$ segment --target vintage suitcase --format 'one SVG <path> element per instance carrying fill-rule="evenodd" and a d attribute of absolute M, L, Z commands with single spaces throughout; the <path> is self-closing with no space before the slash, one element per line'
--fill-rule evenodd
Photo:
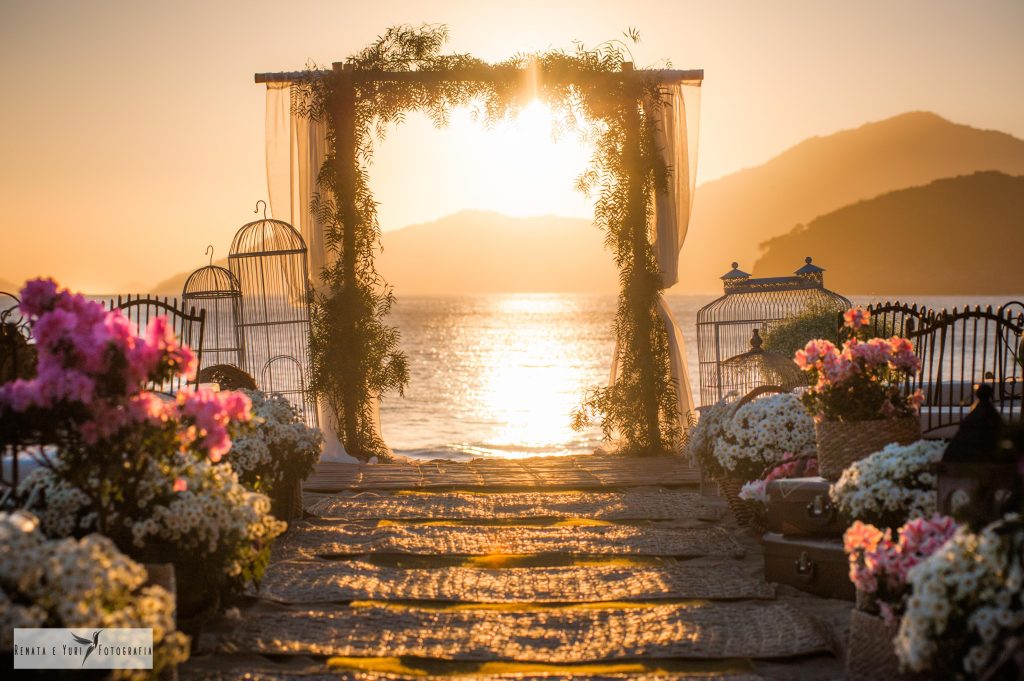
<path fill-rule="evenodd" d="M 769 531 L 790 536 L 842 537 L 847 525 L 840 517 L 829 497 L 829 481 L 819 477 L 772 480 L 767 487 L 767 527 Z"/>
<path fill-rule="evenodd" d="M 775 533 L 767 533 L 763 538 L 765 577 L 767 581 L 789 585 L 802 591 L 824 597 L 851 600 L 855 600 L 855 589 L 849 578 L 849 563 L 841 542 L 837 540 L 806 538 L 787 538 Z"/>

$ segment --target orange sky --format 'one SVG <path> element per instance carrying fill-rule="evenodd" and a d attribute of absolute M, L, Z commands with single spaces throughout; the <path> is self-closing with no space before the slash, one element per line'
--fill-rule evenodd
<path fill-rule="evenodd" d="M 1024 3 L 1015 1 L 961 2 L 565 2 L 522 0 L 507 3 L 400 1 L 355 4 L 344 2 L 173 2 L 5 0 L 0 4 L 0 70 L 5 84 L 0 116 L 0 279 L 15 281 L 43 272 L 88 291 L 124 290 L 203 263 L 207 242 L 224 257 L 233 233 L 266 194 L 263 161 L 263 88 L 252 81 L 254 71 L 299 69 L 309 60 L 327 64 L 360 49 L 388 24 L 438 22 L 451 26 L 451 49 L 498 61 L 516 52 L 571 46 L 573 38 L 593 45 L 636 26 L 644 42 L 633 50 L 639 67 L 670 59 L 676 68 L 705 68 L 699 177 L 706 180 L 763 161 L 800 140 L 910 110 L 929 109 L 954 121 L 1024 136 L 1024 40 Z M 381 146 L 372 172 L 385 231 L 471 207 L 515 213 L 587 214 L 587 203 L 571 192 L 573 178 L 586 156 L 568 140 L 551 153 L 526 121 L 519 131 L 487 136 L 464 123 L 441 133 L 414 119 Z M 541 171 L 523 173 L 535 160 Z"/>

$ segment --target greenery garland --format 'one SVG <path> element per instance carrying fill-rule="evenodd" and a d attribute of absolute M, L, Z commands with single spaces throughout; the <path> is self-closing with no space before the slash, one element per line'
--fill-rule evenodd
<path fill-rule="evenodd" d="M 349 70 L 312 74 L 294 86 L 296 113 L 327 122 L 329 153 L 319 175 L 315 212 L 325 226 L 325 243 L 331 258 L 321 274 L 326 287 L 313 296 L 310 385 L 335 416 L 346 451 L 361 459 L 386 456 L 389 450 L 376 434 L 374 401 L 390 391 L 402 392 L 408 380 L 408 360 L 400 350 L 398 330 L 384 323 L 394 301 L 393 290 L 376 272 L 373 258 L 381 240 L 376 206 L 368 181 L 374 138 L 383 139 L 389 125 L 403 121 L 407 111 L 423 111 L 438 127 L 447 124 L 452 108 L 473 105 L 481 121 L 490 125 L 519 110 L 536 97 L 548 103 L 567 128 L 594 139 L 595 147 L 591 168 L 579 178 L 578 189 L 596 197 L 595 222 L 606 234 L 606 245 L 614 254 L 621 286 L 614 326 L 618 347 L 618 379 L 613 385 L 591 391 L 572 417 L 576 429 L 598 422 L 606 438 L 621 435 L 624 453 L 665 453 L 680 441 L 681 432 L 670 368 L 667 331 L 655 308 L 664 285 L 647 233 L 655 191 L 665 186 L 668 171 L 654 144 L 654 122 L 642 104 L 659 98 L 658 83 L 651 79 L 607 77 L 622 70 L 628 54 L 622 44 L 606 43 L 598 48 L 519 55 L 494 66 L 465 54 L 441 54 L 448 32 L 444 26 L 393 27 L 348 61 Z M 470 69 L 508 70 L 509 76 L 473 80 L 419 79 L 395 80 L 352 78 L 361 71 L 442 73 Z M 535 93 L 524 87 L 519 74 L 529 68 L 540 72 Z"/>

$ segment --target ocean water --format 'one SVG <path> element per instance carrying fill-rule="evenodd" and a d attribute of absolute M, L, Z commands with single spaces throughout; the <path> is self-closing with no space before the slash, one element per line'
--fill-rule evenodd
<path fill-rule="evenodd" d="M 409 358 L 410 380 L 404 395 L 386 394 L 381 407 L 381 427 L 384 438 L 397 454 L 417 458 L 527 457 L 540 454 L 563 455 L 590 453 L 602 443 L 597 427 L 577 433 L 570 428 L 571 413 L 589 390 L 607 384 L 614 345 L 612 326 L 616 300 L 614 295 L 561 294 L 490 294 L 473 296 L 399 296 L 389 321 L 401 331 L 401 346 Z M 696 312 L 717 295 L 669 295 L 668 302 L 683 331 L 693 394 L 699 402 Z M 850 296 L 855 303 L 902 299 L 938 309 L 979 305 L 996 306 L 1024 295 L 991 297 Z"/>
<path fill-rule="evenodd" d="M 386 395 L 381 408 L 382 436 L 398 454 L 419 458 L 523 457 L 541 454 L 588 454 L 601 444 L 601 434 L 595 427 L 579 433 L 570 428 L 570 414 L 588 389 L 607 384 L 614 343 L 612 324 L 615 307 L 615 296 L 571 294 L 493 294 L 484 296 L 400 297 L 390 320 L 399 328 L 410 365 L 410 381 L 404 396 Z M 716 295 L 669 295 L 668 302 L 683 331 L 694 398 L 699 399 L 697 379 L 696 312 Z M 996 306 L 1015 297 L 906 297 L 901 298 L 937 308 L 980 304 Z M 894 300 L 900 297 L 851 296 L 855 303 L 864 304 L 880 299 Z"/>

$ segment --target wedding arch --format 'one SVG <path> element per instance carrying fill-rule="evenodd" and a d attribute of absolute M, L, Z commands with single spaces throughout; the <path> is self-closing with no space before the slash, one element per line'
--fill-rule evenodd
<path fill-rule="evenodd" d="M 693 405 L 681 332 L 661 292 L 678 281 L 678 255 L 686 234 L 692 204 L 696 164 L 697 121 L 703 70 L 634 69 L 624 43 L 519 56 L 492 65 L 466 54 L 443 54 L 445 26 L 393 27 L 360 52 L 328 69 L 256 74 L 255 82 L 267 84 L 266 153 L 269 196 L 273 215 L 294 224 L 309 244 L 311 270 L 315 273 L 309 380 L 322 405 L 321 424 L 334 427 L 346 452 L 361 459 L 391 454 L 379 431 L 379 400 L 387 391 L 402 391 L 409 377 L 406 359 L 398 346 L 398 331 L 385 323 L 395 295 L 376 271 L 374 260 L 381 234 L 367 175 L 375 138 L 382 140 L 388 127 L 412 111 L 425 112 L 438 127 L 446 124 L 452 108 L 473 104 L 485 122 L 498 121 L 537 99 L 547 103 L 569 129 L 591 138 L 595 149 L 590 167 L 579 177 L 576 188 L 596 197 L 594 218 L 619 269 L 620 290 L 614 324 L 616 343 L 609 385 L 592 389 L 572 416 L 575 428 L 598 422 L 606 438 L 620 437 L 620 451 L 631 454 L 662 453 L 677 447 Z"/>

